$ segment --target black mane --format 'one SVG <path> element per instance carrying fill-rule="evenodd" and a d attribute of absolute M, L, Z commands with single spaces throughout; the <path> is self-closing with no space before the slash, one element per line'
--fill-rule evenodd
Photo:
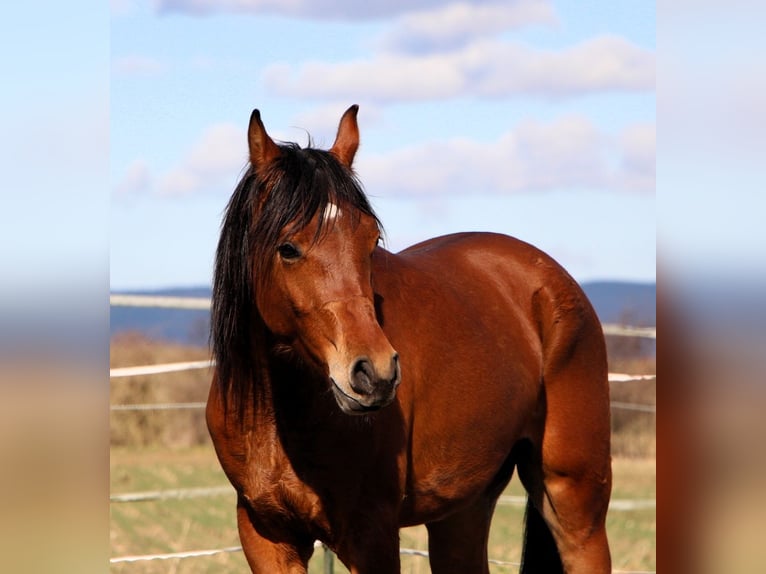
<path fill-rule="evenodd" d="M 310 148 L 303 149 L 295 144 L 280 145 L 281 154 L 259 175 L 252 165 L 239 182 L 226 208 L 216 255 L 213 286 L 210 340 L 225 406 L 232 403 L 242 408 L 263 365 L 258 364 L 258 354 L 254 350 L 264 343 L 265 329 L 256 306 L 256 294 L 259 289 L 266 289 L 271 265 L 284 230 L 289 227 L 296 230 L 305 227 L 318 212 L 322 212 L 331 204 L 376 217 L 356 176 L 327 151 Z M 315 239 L 321 236 L 323 218 Z"/>

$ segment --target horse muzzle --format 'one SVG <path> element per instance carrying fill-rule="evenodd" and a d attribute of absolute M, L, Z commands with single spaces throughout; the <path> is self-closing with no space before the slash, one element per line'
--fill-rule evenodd
<path fill-rule="evenodd" d="M 335 398 L 342 411 L 347 414 L 364 414 L 378 410 L 390 404 L 396 396 L 396 390 L 400 383 L 401 377 L 398 354 L 394 352 L 388 359 L 387 364 L 382 367 L 367 356 L 358 357 L 342 376 L 333 376 L 332 371 L 330 377 Z"/>

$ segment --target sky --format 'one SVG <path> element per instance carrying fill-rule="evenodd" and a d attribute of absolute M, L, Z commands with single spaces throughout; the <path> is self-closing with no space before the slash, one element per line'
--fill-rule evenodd
<path fill-rule="evenodd" d="M 326 148 L 332 145 L 340 116 L 351 104 L 358 104 L 361 144 L 354 166 L 385 229 L 387 247 L 394 252 L 429 237 L 460 231 L 486 230 L 508 234 L 537 245 L 564 265 L 578 281 L 611 280 L 654 282 L 656 274 L 655 153 L 656 143 L 655 4 L 633 0 L 616 3 L 536 0 L 437 2 L 433 0 L 165 0 L 145 1 L 111 0 L 109 137 L 110 173 L 109 264 L 112 290 L 209 285 L 222 212 L 247 163 L 246 129 L 251 111 L 257 107 L 273 139 Z"/>

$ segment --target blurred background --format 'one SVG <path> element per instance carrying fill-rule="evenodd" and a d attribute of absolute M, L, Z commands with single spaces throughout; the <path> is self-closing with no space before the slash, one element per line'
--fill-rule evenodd
<path fill-rule="evenodd" d="M 644 3 L 529 3 L 532 19 L 510 18 L 470 4 L 483 18 L 452 17 L 465 23 L 456 35 L 413 46 L 410 38 L 426 36 L 429 21 L 451 22 L 447 6 L 422 5 L 410 15 L 390 12 L 343 19 L 329 2 L 313 3 L 319 14 L 251 12 L 258 3 L 197 2 L 198 14 L 182 3 L 76 0 L 67 4 L 9 5 L 3 21 L 2 163 L 4 188 L 0 198 L 0 330 L 0 570 L 18 572 L 100 572 L 109 569 L 110 416 L 108 375 L 110 278 L 116 291 L 206 284 L 221 211 L 244 163 L 243 133 L 250 109 L 260 107 L 272 136 L 305 143 L 307 129 L 318 144 L 329 145 L 340 111 L 359 102 L 363 144 L 357 168 L 386 226 L 392 249 L 442 229 L 440 221 L 492 226 L 535 242 L 561 260 L 580 281 L 615 279 L 652 283 L 654 224 L 656 220 L 663 382 L 657 389 L 657 560 L 667 572 L 751 572 L 766 561 L 762 543 L 764 466 L 764 239 L 763 222 L 764 79 L 760 70 L 762 9 L 749 2 L 675 2 L 658 10 Z M 226 63 L 232 72 L 197 72 L 232 53 L 204 57 L 209 46 L 231 49 L 238 37 L 242 47 Z M 613 58 L 584 80 L 575 73 L 591 54 L 607 52 Z M 422 81 L 422 61 L 444 66 L 440 82 Z M 352 91 L 363 74 L 381 79 L 373 94 Z M 169 82 L 168 72 L 202 78 L 205 86 Z M 491 62 L 514 64 L 511 78 L 493 76 Z M 196 160 L 208 149 L 234 150 L 201 166 Z M 654 77 L 657 115 L 663 128 L 654 160 Z M 381 87 L 411 84 L 409 101 Z M 630 74 L 615 85 L 613 72 L 620 62 L 629 63 Z M 562 211 L 576 213 L 574 203 L 589 207 L 577 226 Z M 444 169 L 419 170 L 421 161 L 440 157 Z M 514 158 L 502 173 L 493 173 L 497 156 Z M 175 256 L 191 251 L 199 252 L 198 266 Z M 393 62 L 399 80 L 389 83 L 386 65 Z M 616 264 L 620 241 L 626 264 Z M 662 41 L 657 58 L 653 27 Z M 490 208 L 469 211 L 473 200 Z M 473 21 L 485 31 L 467 31 Z M 553 218 L 540 225 L 539 212 Z M 432 20 L 416 17 L 430 9 Z"/>

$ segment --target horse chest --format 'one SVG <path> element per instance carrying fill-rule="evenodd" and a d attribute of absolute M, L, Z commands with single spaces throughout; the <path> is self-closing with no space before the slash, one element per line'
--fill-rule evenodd
<path fill-rule="evenodd" d="M 320 499 L 312 489 L 297 477 L 290 464 L 283 460 L 278 464 L 269 464 L 269 460 L 260 460 L 256 458 L 249 462 L 249 470 L 241 488 L 241 493 L 253 512 L 255 519 L 265 526 L 294 527 L 299 526 L 310 531 L 327 531 L 328 522 Z"/>

